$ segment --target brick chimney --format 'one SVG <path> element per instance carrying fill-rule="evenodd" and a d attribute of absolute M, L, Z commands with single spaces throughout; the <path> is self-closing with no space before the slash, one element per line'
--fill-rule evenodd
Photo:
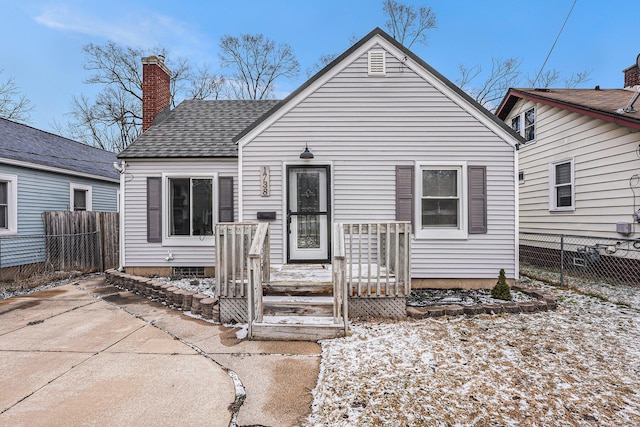
<path fill-rule="evenodd" d="M 146 131 L 152 124 L 156 116 L 161 112 L 170 107 L 170 102 L 171 98 L 170 91 L 170 77 L 171 73 L 164 63 L 164 56 L 160 55 L 156 56 L 142 57 L 143 70 L 142 93 L 143 100 L 142 105 L 142 112 L 143 116 L 142 131 Z"/>
<path fill-rule="evenodd" d="M 624 76 L 624 88 L 640 85 L 640 55 L 638 55 L 637 63 L 632 66 L 627 68 L 623 70 Z"/>

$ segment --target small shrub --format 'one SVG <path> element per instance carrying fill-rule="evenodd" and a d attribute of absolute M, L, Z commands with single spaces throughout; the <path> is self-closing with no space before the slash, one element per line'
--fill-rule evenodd
<path fill-rule="evenodd" d="M 512 299 L 509 286 L 506 281 L 505 273 L 504 269 L 501 269 L 499 275 L 498 281 L 491 291 L 492 297 L 496 299 L 507 300 L 507 301 Z"/>

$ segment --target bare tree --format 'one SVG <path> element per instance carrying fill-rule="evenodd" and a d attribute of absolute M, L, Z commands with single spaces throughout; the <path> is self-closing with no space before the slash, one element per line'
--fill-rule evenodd
<path fill-rule="evenodd" d="M 383 0 L 383 11 L 387 17 L 386 27 L 392 37 L 409 49 L 415 43 L 427 44 L 427 31 L 436 27 L 436 13 L 429 7 L 421 7 L 417 8 L 412 5 L 408 5 L 400 3 L 395 0 Z"/>
<path fill-rule="evenodd" d="M 477 65 L 470 67 L 463 65 L 459 65 L 460 77 L 456 82 L 461 89 L 465 91 L 481 105 L 490 110 L 494 110 L 497 106 L 498 101 L 504 96 L 509 88 L 517 85 L 520 79 L 521 73 L 519 69 L 521 62 L 518 58 L 508 58 L 504 60 L 494 57 L 492 60 L 492 67 L 490 73 L 484 77 L 480 84 L 476 86 L 472 86 L 473 82 L 482 75 L 483 70 L 481 65 Z"/>
<path fill-rule="evenodd" d="M 521 81 L 521 60 L 517 58 L 498 59 L 494 57 L 492 61 L 492 68 L 488 74 L 483 74 L 482 65 L 468 66 L 461 64 L 459 68 L 460 77 L 456 82 L 458 86 L 483 106 L 491 111 L 495 110 L 509 88 L 518 86 Z M 551 69 L 540 73 L 534 78 L 527 76 L 525 80 L 528 87 L 536 87 L 547 88 L 551 87 L 561 79 L 561 72 L 555 69 Z M 592 70 L 585 70 L 581 72 L 573 73 L 568 78 L 564 79 L 564 88 L 574 88 L 580 84 L 588 81 Z"/>
<path fill-rule="evenodd" d="M 291 46 L 285 43 L 278 44 L 261 34 L 243 34 L 238 37 L 224 35 L 220 42 L 220 58 L 223 66 L 232 69 L 231 81 L 229 82 L 236 97 L 242 99 L 267 99 L 273 96 L 275 81 L 280 78 L 292 78 L 298 75 L 300 67 Z"/>
<path fill-rule="evenodd" d="M 86 57 L 84 68 L 92 73 L 85 83 L 93 85 L 100 85 L 102 89 L 93 100 L 83 95 L 72 99 L 70 119 L 65 125 L 54 124 L 59 132 L 69 137 L 103 149 L 117 152 L 123 150 L 140 135 L 142 120 L 142 75 L 141 58 L 150 53 L 140 49 L 120 46 L 112 41 L 103 45 L 89 44 L 82 47 Z M 199 68 L 196 73 L 192 73 L 191 68 L 185 59 L 179 58 L 173 61 L 168 60 L 167 65 L 171 71 L 171 104 L 173 108 L 183 98 L 204 99 L 213 96 L 219 96 L 221 90 L 218 86 L 221 79 L 209 73 L 208 67 Z M 167 56 L 167 50 L 160 48 L 155 53 Z"/>
<path fill-rule="evenodd" d="M 585 69 L 580 72 L 572 72 L 570 76 L 563 81 L 565 88 L 574 88 L 581 84 L 591 80 L 590 76 L 593 70 Z"/>
<path fill-rule="evenodd" d="M 552 87 L 561 80 L 561 75 L 560 71 L 556 69 L 552 69 L 541 73 L 535 78 L 527 77 L 527 83 L 528 87 L 548 88 Z M 589 81 L 592 70 L 585 69 L 580 72 L 572 72 L 569 77 L 563 79 L 563 88 L 574 88 L 583 83 Z"/>
<path fill-rule="evenodd" d="M 527 86 L 530 87 L 548 88 L 552 86 L 559 80 L 560 76 L 559 70 L 555 69 L 551 69 L 544 72 L 539 73 L 536 77 L 533 78 L 530 76 L 527 77 Z"/>
<path fill-rule="evenodd" d="M 30 114 L 34 109 L 34 107 L 29 99 L 19 93 L 19 89 L 12 76 L 5 81 L 0 81 L 0 117 L 19 122 L 27 123 L 30 119 Z M 0 75 L 4 71 L 0 69 Z"/>
<path fill-rule="evenodd" d="M 338 54 L 325 54 L 320 56 L 319 60 L 306 70 L 307 79 L 311 77 L 330 63 L 336 58 L 338 57 Z"/>

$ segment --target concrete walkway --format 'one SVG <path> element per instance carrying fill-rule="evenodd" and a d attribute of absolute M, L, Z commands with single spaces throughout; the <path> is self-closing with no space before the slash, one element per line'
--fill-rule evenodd
<path fill-rule="evenodd" d="M 316 383 L 320 360 L 320 349 L 317 344 L 305 342 L 255 342 L 236 339 L 236 330 L 189 317 L 133 294 L 105 285 L 103 277 L 96 277 L 74 284 L 0 301 L 0 425 L 24 426 L 51 425 L 116 425 L 159 426 L 172 425 L 243 426 L 292 426 L 301 424 L 310 409 L 312 390 Z"/>

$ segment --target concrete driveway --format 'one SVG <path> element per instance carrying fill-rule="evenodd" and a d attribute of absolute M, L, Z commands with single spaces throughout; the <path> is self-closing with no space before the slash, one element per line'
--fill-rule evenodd
<path fill-rule="evenodd" d="M 24 426 L 51 425 L 134 425 L 138 426 L 191 425 L 223 426 L 236 425 L 291 426 L 299 424 L 310 410 L 311 390 L 316 384 L 321 351 L 317 344 L 304 342 L 253 342 L 236 339 L 236 330 L 189 317 L 133 294 L 105 285 L 103 277 L 94 277 L 77 283 L 0 301 L 0 425 Z"/>

